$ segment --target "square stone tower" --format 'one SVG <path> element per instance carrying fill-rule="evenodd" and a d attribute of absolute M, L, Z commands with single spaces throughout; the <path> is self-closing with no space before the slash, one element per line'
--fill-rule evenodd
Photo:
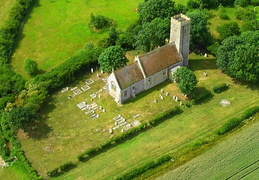
<path fill-rule="evenodd" d="M 172 17 L 171 18 L 171 23 L 170 38 L 170 42 L 175 42 L 177 48 L 179 53 L 181 53 L 183 60 L 184 66 L 188 66 L 189 45 L 190 43 L 190 27 L 191 23 L 190 18 L 182 14 L 179 14 Z"/>

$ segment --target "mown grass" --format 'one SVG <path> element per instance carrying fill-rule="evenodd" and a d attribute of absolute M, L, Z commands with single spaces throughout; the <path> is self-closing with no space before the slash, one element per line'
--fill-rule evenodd
<path fill-rule="evenodd" d="M 77 178 L 90 179 L 110 179 L 119 174 L 125 173 L 132 169 L 140 166 L 159 156 L 169 153 L 173 154 L 182 148 L 205 136 L 214 137 L 214 131 L 229 119 L 240 115 L 244 109 L 259 104 L 258 94 L 259 96 L 258 87 L 238 84 L 216 69 L 215 60 L 212 56 L 207 58 L 192 54 L 190 62 L 190 68 L 194 70 L 199 80 L 198 87 L 204 87 L 211 92 L 214 85 L 224 82 L 230 84 L 230 89 L 220 94 L 214 94 L 214 97 L 201 104 L 188 108 L 183 108 L 184 112 L 182 114 L 165 121 L 159 125 L 140 134 L 136 137 L 125 142 L 97 156 L 85 163 L 79 163 L 77 168 L 57 179 L 72 179 Z M 102 100 L 96 99 L 97 104 L 105 108 L 107 113 L 100 113 L 100 118 L 93 120 L 86 115 L 77 108 L 76 104 L 82 101 L 90 102 L 90 98 L 89 93 L 95 92 L 105 84 L 104 82 L 97 83 L 96 74 L 91 78 L 96 80 L 96 82 L 91 86 L 91 90 L 68 100 L 67 96 L 71 92 L 63 93 L 55 93 L 50 100 L 44 107 L 42 112 L 44 116 L 40 123 L 34 125 L 25 133 L 20 133 L 21 142 L 28 158 L 34 167 L 43 175 L 50 170 L 70 160 L 76 162 L 76 156 L 91 147 L 94 147 L 108 139 L 111 135 L 106 130 L 113 126 L 114 121 L 112 118 L 120 114 L 124 116 L 128 122 L 135 120 L 132 116 L 139 113 L 141 114 L 139 120 L 143 122 L 162 111 L 179 104 L 167 96 L 163 102 L 154 105 L 153 100 L 158 97 L 159 91 L 162 88 L 170 93 L 170 97 L 173 95 L 180 95 L 175 84 L 171 84 L 165 83 L 153 89 L 138 96 L 138 98 L 122 106 L 116 105 L 113 99 L 102 92 Z M 230 101 L 231 105 L 227 107 L 223 107 L 219 104 L 221 99 L 226 99 Z M 204 70 L 209 76 L 203 76 Z"/>
<path fill-rule="evenodd" d="M 223 179 L 239 179 L 242 177 L 247 177 L 244 179 L 257 179 L 251 177 L 258 177 L 259 159 L 258 149 L 259 147 L 258 131 L 259 125 L 258 118 L 259 120 L 259 113 L 254 118 L 254 122 L 251 126 L 251 122 L 246 126 L 244 126 L 241 130 L 236 132 L 226 139 L 210 149 L 203 154 L 197 157 L 172 171 L 167 173 L 159 178 L 157 179 Z"/>
<path fill-rule="evenodd" d="M 20 162 L 16 161 L 13 165 L 9 166 L 6 168 L 1 168 L 0 171 L 0 180 L 30 180 L 30 179 L 27 175 L 27 174 L 26 170 L 25 170 Z"/>
<path fill-rule="evenodd" d="M 83 48 L 87 42 L 91 42 L 95 43 L 107 36 L 106 33 L 99 34 L 91 31 L 88 27 L 91 13 L 103 15 L 113 19 L 117 22 L 117 28 L 123 30 L 138 19 L 138 13 L 135 11 L 139 3 L 143 2 L 143 0 L 125 0 L 121 1 L 111 0 L 110 1 L 104 0 L 92 1 L 94 0 L 72 0 L 68 2 L 64 0 L 56 0 L 50 1 L 40 0 L 36 0 L 34 7 L 27 18 L 26 23 L 23 28 L 22 31 L 17 40 L 16 50 L 15 50 L 11 60 L 11 64 L 15 70 L 17 72 L 28 78 L 28 76 L 23 68 L 23 61 L 27 58 L 31 58 L 38 62 L 39 68 L 48 71 L 59 64 L 63 62 L 71 56 L 78 50 Z M 181 1 L 177 0 L 176 2 L 184 3 L 188 0 Z"/>
<path fill-rule="evenodd" d="M 7 19 L 8 18 L 9 12 L 13 6 L 16 0 L 0 0 L 0 27 L 2 26 Z"/>

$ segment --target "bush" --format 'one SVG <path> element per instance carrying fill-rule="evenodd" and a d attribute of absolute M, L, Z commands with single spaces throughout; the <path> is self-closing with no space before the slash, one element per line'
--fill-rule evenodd
<path fill-rule="evenodd" d="M 244 120 L 252 116 L 258 112 L 259 112 L 259 106 L 255 106 L 250 108 L 245 111 L 244 112 L 241 116 L 237 118 L 233 118 L 228 121 L 219 128 L 216 132 L 216 134 L 221 135 L 222 135 L 230 131 L 241 124 Z"/>
<path fill-rule="evenodd" d="M 115 26 L 115 24 L 114 20 L 111 19 L 101 15 L 96 15 L 96 16 L 91 13 L 90 17 L 90 21 L 88 25 L 90 28 L 94 28 L 98 30 L 99 30 L 110 27 L 111 26 L 114 24 Z"/>
<path fill-rule="evenodd" d="M 244 7 L 250 4 L 250 0 L 235 0 L 234 4 L 237 5 Z"/>
<path fill-rule="evenodd" d="M 152 161 L 146 164 L 145 165 L 138 168 L 134 169 L 127 173 L 121 176 L 122 177 L 114 178 L 117 180 L 129 180 L 134 178 L 138 176 L 151 169 L 153 169 L 161 165 L 166 162 L 170 161 L 171 159 L 172 158 L 168 155 L 164 155 L 166 156 L 163 156 L 159 158 L 155 161 Z"/>
<path fill-rule="evenodd" d="M 215 93 L 220 93 L 227 90 L 228 88 L 229 90 L 229 85 L 225 83 L 223 83 L 217 86 L 215 86 L 214 85 L 213 90 Z"/>
<path fill-rule="evenodd" d="M 59 167 L 60 171 L 64 171 L 70 169 L 68 168 L 72 167 L 73 164 L 72 161 L 68 161 L 70 162 L 67 162 Z"/>
<path fill-rule="evenodd" d="M 256 15 L 252 10 L 240 8 L 241 9 L 238 9 L 235 13 L 236 19 L 241 20 L 247 21 L 251 21 L 256 19 Z"/>
<path fill-rule="evenodd" d="M 219 15 L 220 18 L 224 20 L 229 20 L 230 19 L 228 15 L 226 15 L 228 14 L 224 12 L 220 12 Z"/>
<path fill-rule="evenodd" d="M 200 8 L 200 2 L 197 0 L 188 0 L 187 3 L 187 7 L 190 9 L 196 9 Z"/>
<path fill-rule="evenodd" d="M 211 92 L 207 90 L 204 90 L 198 93 L 194 93 L 197 95 L 190 101 L 194 104 L 198 104 L 202 102 L 204 100 L 212 96 L 213 96 Z"/>
<path fill-rule="evenodd" d="M 257 0 L 251 0 L 251 4 L 254 6 L 259 6 L 259 1 Z"/>
<path fill-rule="evenodd" d="M 50 176 L 54 176 L 58 174 L 59 168 L 54 168 L 54 169 L 47 172 L 47 175 Z"/>

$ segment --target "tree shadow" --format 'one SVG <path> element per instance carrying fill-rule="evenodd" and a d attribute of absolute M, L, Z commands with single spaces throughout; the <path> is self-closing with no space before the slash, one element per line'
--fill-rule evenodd
<path fill-rule="evenodd" d="M 204 104 L 210 102 L 213 98 L 214 96 L 211 91 L 208 90 L 204 87 L 197 87 L 194 94 L 195 94 L 195 97 L 191 100 L 195 105 L 199 105 Z"/>
<path fill-rule="evenodd" d="M 199 70 L 211 70 L 218 69 L 217 65 L 216 64 L 216 59 L 214 58 L 209 58 L 205 59 L 190 59 L 189 62 L 189 68 L 194 71 Z"/>
<path fill-rule="evenodd" d="M 38 140 L 48 138 L 48 134 L 53 130 L 46 122 L 49 117 L 48 114 L 52 112 L 56 107 L 54 103 L 53 104 L 54 100 L 52 96 L 51 98 L 49 98 L 47 102 L 43 103 L 42 107 L 45 107 L 39 112 L 39 116 L 37 119 L 24 129 L 25 132 L 28 133 L 28 136 L 33 139 Z"/>
<path fill-rule="evenodd" d="M 253 83 L 245 82 L 240 80 L 234 79 L 231 80 L 237 85 L 241 85 L 246 87 L 247 88 L 251 89 L 253 91 L 259 90 L 259 84 L 257 83 Z"/>
<path fill-rule="evenodd" d="M 13 45 L 12 52 L 11 52 L 9 61 L 10 63 L 11 58 L 16 50 L 16 49 L 20 48 L 21 44 L 21 41 L 25 38 L 25 34 L 23 33 L 24 29 L 24 24 L 26 24 L 31 17 L 31 15 L 34 9 L 41 6 L 39 0 L 34 0 L 30 6 L 25 17 L 22 25 L 19 31 L 19 32 L 16 37 Z"/>

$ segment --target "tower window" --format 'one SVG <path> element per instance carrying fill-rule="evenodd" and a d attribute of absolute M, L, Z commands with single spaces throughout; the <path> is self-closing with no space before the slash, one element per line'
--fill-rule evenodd
<path fill-rule="evenodd" d="M 116 90 L 116 86 L 114 82 L 115 81 L 111 81 L 111 90 L 112 88 L 115 92 Z"/>

